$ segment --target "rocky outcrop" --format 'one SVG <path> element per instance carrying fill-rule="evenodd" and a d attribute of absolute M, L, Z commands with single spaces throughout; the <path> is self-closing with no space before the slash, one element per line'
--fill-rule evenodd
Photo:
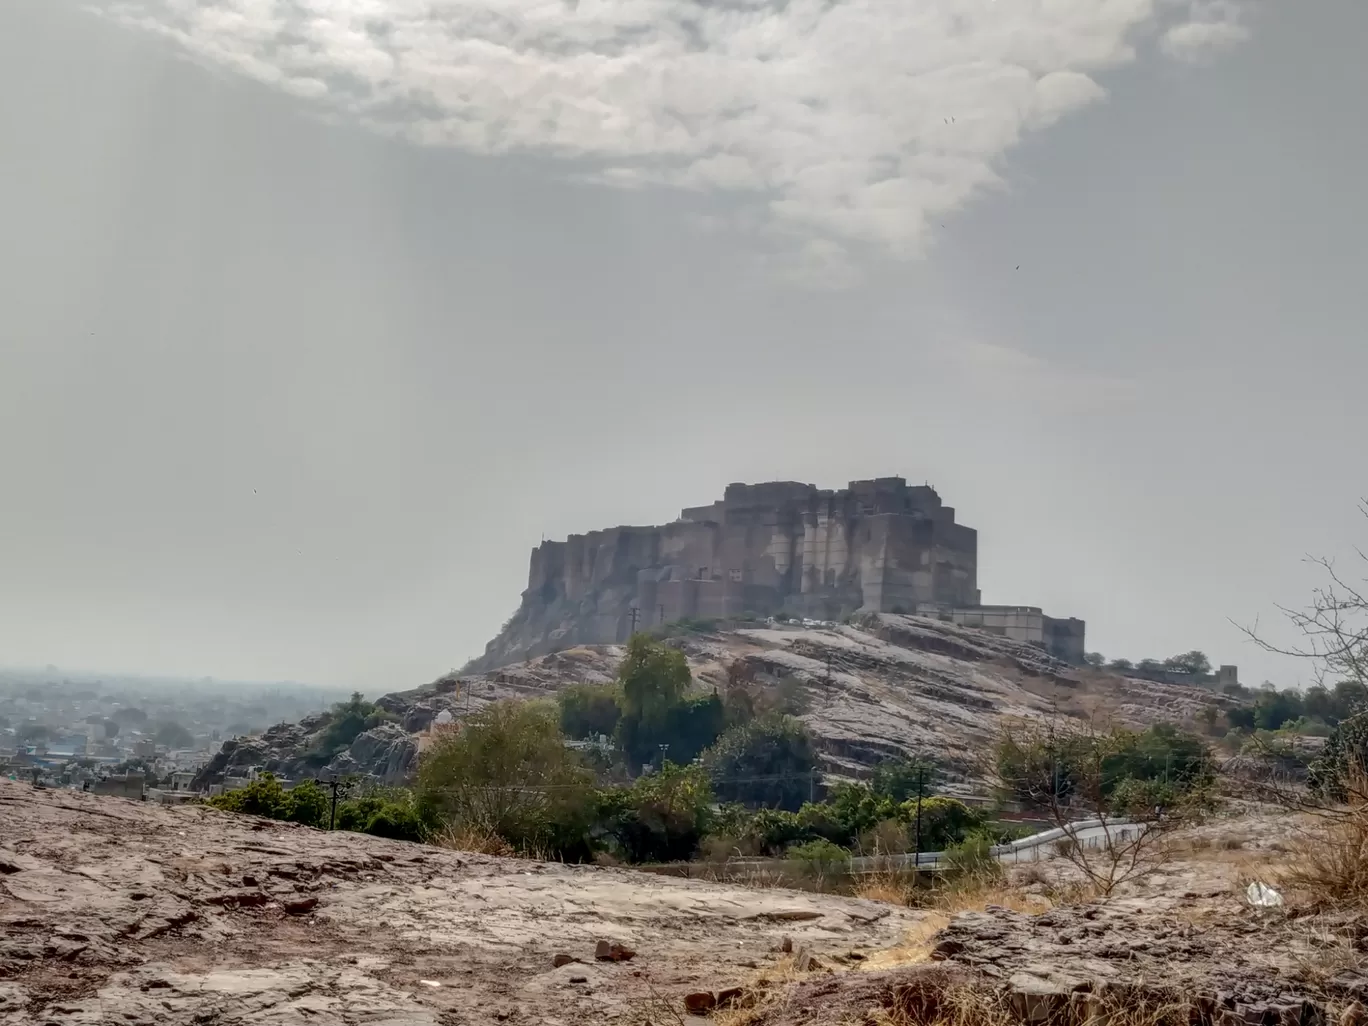
<path fill-rule="evenodd" d="M 389 785 L 401 784 L 409 775 L 416 762 L 418 751 L 418 742 L 416 736 L 395 723 L 385 723 L 364 732 L 355 738 L 348 750 L 338 755 L 329 763 L 324 772 L 325 777 L 339 778 L 351 775 L 367 776 Z"/>
<path fill-rule="evenodd" d="M 326 714 L 317 714 L 293 724 L 278 724 L 258 735 L 246 735 L 224 741 L 220 749 L 196 775 L 190 787 L 195 790 L 207 790 L 209 786 L 223 783 L 226 778 L 247 776 L 250 770 L 270 772 L 282 778 L 293 778 L 299 775 L 303 757 L 308 750 L 315 734 L 326 722 Z"/>

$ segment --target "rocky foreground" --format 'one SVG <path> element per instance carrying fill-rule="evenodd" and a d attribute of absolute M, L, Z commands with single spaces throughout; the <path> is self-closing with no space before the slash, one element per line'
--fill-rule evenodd
<path fill-rule="evenodd" d="M 1204 706 L 1227 706 L 1230 700 L 1206 690 L 1126 678 L 1063 665 L 1034 647 L 978 630 L 918 617 L 876 613 L 857 624 L 823 626 L 759 625 L 685 635 L 670 640 L 684 651 L 699 688 L 725 687 L 735 666 L 762 685 L 795 682 L 809 709 L 804 715 L 828 772 L 857 776 L 890 757 L 935 752 L 937 760 L 967 777 L 1003 719 L 1049 718 L 1062 713 L 1109 720 L 1140 727 L 1156 722 L 1196 723 Z M 412 770 L 425 733 L 444 711 L 458 717 L 501 699 L 548 698 L 570 683 L 612 681 L 624 652 L 620 646 L 578 647 L 484 673 L 446 676 L 423 687 L 385 695 L 377 701 L 396 721 L 364 733 L 323 772 L 329 776 L 360 772 L 396 784 Z M 290 778 L 315 774 L 301 760 L 325 722 L 318 717 L 227 742 L 194 783 L 200 789 L 257 766 Z"/>
<path fill-rule="evenodd" d="M 1365 926 L 1355 914 L 1300 916 L 1292 909 L 1254 909 L 1241 899 L 1241 878 L 1273 850 L 1232 852 L 1205 844 L 1118 897 L 1024 914 L 991 904 L 950 917 L 878 902 L 778 889 L 747 889 L 625 871 L 500 859 L 226 814 L 204 807 L 172 808 L 0 781 L 0 1023 L 259 1026 L 329 1023 L 416 1026 L 474 1024 L 704 1023 L 725 1004 L 740 1005 L 748 1026 L 836 1026 L 887 1021 L 966 1026 L 1365 1026 L 1368 985 Z M 1245 823 L 1250 846 L 1268 842 L 1282 820 Z"/>
<path fill-rule="evenodd" d="M 785 939 L 824 957 L 861 955 L 894 945 L 919 914 L 853 898 L 704 884 L 626 871 L 500 859 L 226 814 L 204 807 L 171 808 L 73 792 L 44 790 L 0 780 L 0 1024 L 290 1026 L 297 1024 L 575 1024 L 635 1021 L 655 1001 L 680 1009 L 687 993 L 745 983 L 781 959 Z"/>

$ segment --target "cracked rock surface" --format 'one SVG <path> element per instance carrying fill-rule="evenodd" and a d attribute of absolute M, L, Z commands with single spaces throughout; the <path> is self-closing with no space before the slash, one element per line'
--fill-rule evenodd
<path fill-rule="evenodd" d="M 0 780 L 0 1024 L 286 1026 L 317 1024 L 585 1023 L 628 1021 L 655 1000 L 681 1004 L 685 993 L 742 983 L 779 958 L 785 936 L 817 953 L 890 947 L 920 918 L 916 912 L 838 896 L 716 885 L 628 871 L 501 859 L 233 815 L 204 807 L 168 807 Z M 600 940 L 633 951 L 631 960 L 595 960 Z M 557 953 L 574 958 L 557 967 Z"/>

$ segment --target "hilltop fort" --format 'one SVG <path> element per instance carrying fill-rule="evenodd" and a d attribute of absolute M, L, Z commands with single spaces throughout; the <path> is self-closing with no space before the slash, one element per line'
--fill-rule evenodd
<path fill-rule="evenodd" d="M 1037 607 L 983 605 L 977 583 L 977 531 L 956 521 L 955 512 L 930 485 L 910 485 L 901 477 L 854 481 L 837 491 L 797 482 L 728 485 L 721 501 L 682 510 L 678 520 L 661 526 L 621 526 L 543 543 L 532 551 L 527 588 L 518 609 L 467 671 L 480 672 L 577 645 L 621 643 L 634 631 L 683 620 L 781 616 L 833 621 L 854 613 L 889 612 L 935 617 L 1034 644 L 1065 662 L 1083 661 L 1084 622 L 1050 617 Z"/>

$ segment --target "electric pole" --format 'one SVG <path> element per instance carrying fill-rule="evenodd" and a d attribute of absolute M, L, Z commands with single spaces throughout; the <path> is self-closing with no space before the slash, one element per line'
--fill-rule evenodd
<path fill-rule="evenodd" d="M 922 807 L 924 776 L 924 768 L 919 764 L 918 768 L 917 801 L 916 808 L 914 870 L 919 866 L 922 835 L 921 836 L 922 822 Z"/>
<path fill-rule="evenodd" d="M 630 610 L 631 633 L 634 634 L 637 632 L 637 627 L 640 611 L 638 607 L 634 606 Z"/>
<path fill-rule="evenodd" d="M 334 778 L 328 781 L 331 789 L 329 824 L 329 831 L 334 830 L 339 784 L 338 779 Z"/>

